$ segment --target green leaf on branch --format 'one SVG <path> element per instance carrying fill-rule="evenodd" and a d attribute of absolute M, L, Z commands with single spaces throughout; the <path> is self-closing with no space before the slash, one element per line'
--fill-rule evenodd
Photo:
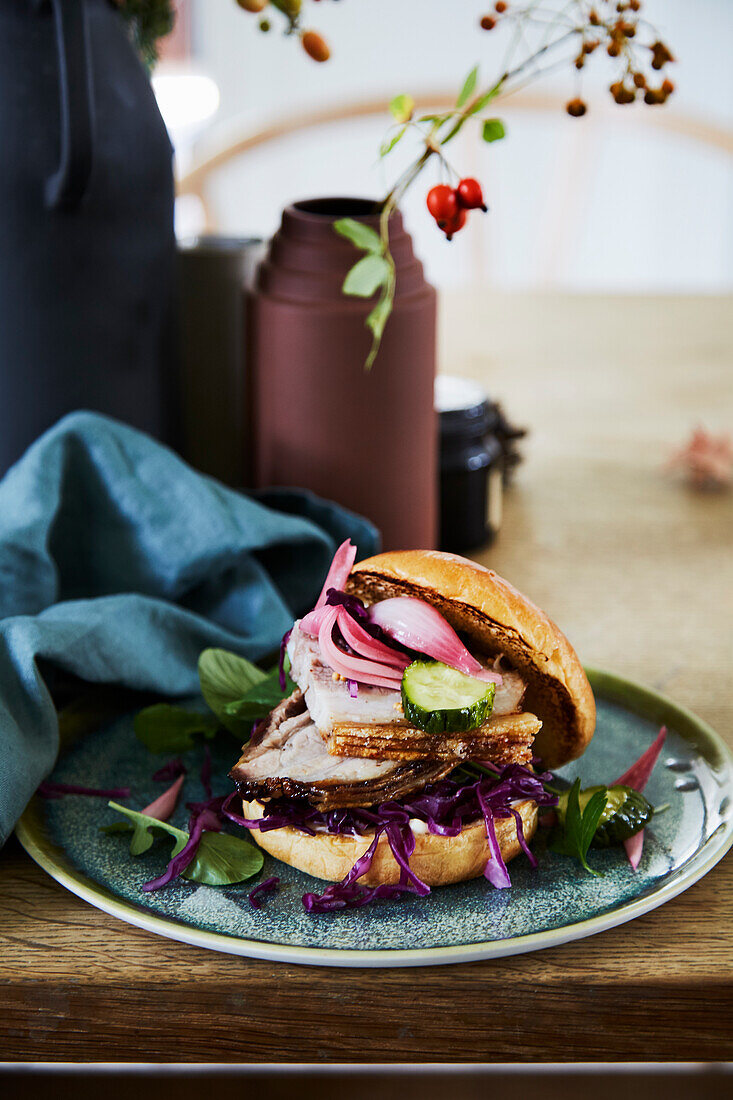
<path fill-rule="evenodd" d="M 196 852 L 182 875 L 186 879 L 211 886 L 228 885 L 250 878 L 260 870 L 263 864 L 263 853 L 249 841 L 221 832 L 205 831 L 202 835 Z M 151 848 L 155 838 L 154 829 L 175 837 L 175 844 L 171 852 L 171 858 L 181 852 L 190 838 L 188 833 L 168 823 L 110 801 L 108 806 L 126 817 L 130 823 L 119 823 L 101 828 L 103 832 L 111 834 L 124 830 L 133 832 L 130 844 L 130 853 L 134 856 L 142 855 Z"/>
<path fill-rule="evenodd" d="M 504 138 L 506 133 L 504 125 L 499 118 L 485 120 L 483 124 L 482 135 L 484 141 L 490 143 Z"/>
<path fill-rule="evenodd" d="M 415 106 L 415 101 L 410 95 L 402 94 L 393 98 L 389 105 L 390 112 L 398 123 L 405 123 L 409 121 L 412 116 Z"/>
<path fill-rule="evenodd" d="M 475 66 L 469 73 L 465 80 L 457 99 L 456 104 L 457 107 L 463 107 L 475 90 L 478 78 L 479 67 Z"/>
<path fill-rule="evenodd" d="M 385 286 L 378 301 L 368 315 L 365 324 L 372 334 L 372 345 L 365 364 L 365 370 L 370 370 L 377 356 L 386 324 L 393 309 L 394 297 L 394 286 L 391 279 Z"/>
<path fill-rule="evenodd" d="M 203 735 L 207 740 L 213 738 L 220 726 L 219 720 L 213 715 L 199 713 L 168 704 L 161 703 L 143 709 L 134 717 L 134 731 L 138 740 L 152 753 L 177 753 L 194 748 L 194 736 L 198 734 Z"/>
<path fill-rule="evenodd" d="M 380 147 L 380 157 L 384 157 L 388 155 L 404 135 L 406 131 L 406 127 L 402 126 L 390 139 L 384 141 Z"/>
<path fill-rule="evenodd" d="M 381 254 L 383 250 L 380 236 L 373 228 L 352 218 L 341 218 L 334 223 L 334 228 L 337 233 L 348 240 L 358 248 L 368 252 Z"/>
<path fill-rule="evenodd" d="M 392 311 L 393 305 L 393 297 L 384 295 L 376 304 L 369 314 L 366 320 L 366 324 L 374 336 L 381 339 L 388 319 Z"/>
<path fill-rule="evenodd" d="M 386 284 L 390 273 L 390 266 L 387 260 L 381 255 L 369 254 L 358 261 L 349 271 L 342 286 L 343 293 L 348 295 L 369 298 L 373 296 L 380 287 Z"/>

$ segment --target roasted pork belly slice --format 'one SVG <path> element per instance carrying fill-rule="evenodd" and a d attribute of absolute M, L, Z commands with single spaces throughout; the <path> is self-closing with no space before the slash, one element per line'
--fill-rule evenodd
<path fill-rule="evenodd" d="M 298 620 L 293 625 L 287 645 L 286 650 L 291 665 L 290 676 L 303 691 L 307 686 L 311 670 L 316 665 L 323 666 L 317 639 L 301 631 Z"/>
<path fill-rule="evenodd" d="M 328 734 L 335 723 L 377 723 L 386 724 L 404 721 L 400 691 L 358 684 L 356 696 L 352 697 L 346 680 L 334 680 L 331 670 L 322 666 L 315 666 L 311 671 L 305 695 L 308 710 L 315 724 L 322 733 Z"/>
<path fill-rule="evenodd" d="M 329 753 L 327 743 L 316 727 L 304 703 L 302 693 L 298 692 L 285 702 L 293 701 L 293 705 L 277 713 L 278 707 L 273 712 L 269 731 L 255 744 L 249 743 L 235 769 L 238 778 L 254 780 L 285 777 L 302 782 L 333 780 L 344 782 L 362 781 L 377 778 L 395 769 L 395 762 L 335 756 Z"/>
<path fill-rule="evenodd" d="M 542 724 L 534 715 L 522 713 L 492 718 L 480 727 L 460 734 L 430 734 L 410 726 L 336 724 L 328 740 L 328 752 L 384 760 L 399 761 L 432 759 L 451 760 L 455 763 L 462 759 L 487 760 L 499 765 L 514 763 L 527 764 L 531 759 L 533 741 Z"/>
<path fill-rule="evenodd" d="M 427 761 L 407 764 L 396 761 L 378 761 L 371 758 L 341 757 L 330 754 L 325 740 L 316 728 L 306 708 L 302 692 L 298 691 L 276 707 L 266 725 L 260 729 L 245 748 L 242 756 L 230 774 L 245 798 L 258 800 L 284 796 L 303 797 L 320 809 L 350 806 L 366 806 L 415 791 L 444 776 L 455 766 L 455 762 Z"/>

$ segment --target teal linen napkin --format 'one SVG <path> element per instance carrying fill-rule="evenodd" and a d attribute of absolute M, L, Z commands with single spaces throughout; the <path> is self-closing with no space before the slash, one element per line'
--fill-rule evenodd
<path fill-rule="evenodd" d="M 37 441 L 0 482 L 0 845 L 4 842 L 40 781 L 51 771 L 58 751 L 58 726 L 50 692 L 39 668 L 39 660 L 95 683 L 109 682 L 175 696 L 197 691 L 197 655 L 208 646 L 228 648 L 254 660 L 274 651 L 293 618 L 315 602 L 337 542 L 351 536 L 362 558 L 378 549 L 378 533 L 368 521 L 305 493 L 273 491 L 259 501 L 243 496 L 196 472 L 165 447 L 140 432 L 94 413 L 71 413 Z"/>

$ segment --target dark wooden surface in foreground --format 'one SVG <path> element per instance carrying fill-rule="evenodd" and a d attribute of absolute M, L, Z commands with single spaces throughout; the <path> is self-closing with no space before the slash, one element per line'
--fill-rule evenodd
<path fill-rule="evenodd" d="M 0 1060 L 340 1061 L 381 1062 L 405 1061 L 663 1060 L 733 1060 L 733 983 L 730 930 L 733 923 L 733 861 L 724 861 L 701 882 L 669 904 L 633 922 L 584 941 L 525 956 L 455 966 L 392 970 L 309 968 L 223 956 L 156 937 L 87 906 L 51 880 L 12 842 L 0 856 Z"/>
<path fill-rule="evenodd" d="M 374 971 L 299 967 L 223 956 L 155 937 L 93 909 L 54 883 L 12 841 L 0 855 L 0 1060 L 352 1061 L 373 1063 L 406 1061 L 733 1060 L 733 861 L 728 857 L 685 894 L 638 920 L 578 943 L 497 961 L 436 968 Z M 515 583 L 558 621 L 586 661 L 658 687 L 708 720 L 730 742 L 733 735 L 733 694 L 730 681 L 733 646 L 733 494 L 695 494 L 663 475 L 663 460 L 698 421 L 718 431 L 733 425 L 730 378 L 733 344 L 729 299 L 510 298 L 476 293 L 457 296 L 446 308 L 444 368 L 481 378 L 514 418 L 531 426 L 526 463 L 509 498 L 502 538 L 479 558 Z"/>

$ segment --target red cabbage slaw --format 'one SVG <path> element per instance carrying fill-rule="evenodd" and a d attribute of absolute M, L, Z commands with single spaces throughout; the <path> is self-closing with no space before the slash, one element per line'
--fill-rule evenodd
<path fill-rule="evenodd" d="M 365 836 L 374 833 L 372 843 L 341 882 L 332 884 L 320 895 L 309 893 L 302 897 L 307 912 L 318 913 L 363 906 L 378 898 L 393 898 L 406 891 L 425 896 L 431 889 L 410 869 L 409 862 L 415 847 L 415 839 L 410 824 L 411 818 L 425 822 L 431 834 L 456 837 L 465 826 L 483 818 L 490 854 L 484 874 L 497 889 L 512 885 L 499 847 L 494 824 L 496 819 L 514 817 L 520 845 L 533 867 L 537 865 L 524 836 L 521 817 L 513 804 L 529 798 L 541 806 L 555 806 L 558 798 L 545 790 L 544 782 L 550 779 L 549 773 L 536 774 L 522 765 L 511 764 L 499 769 L 492 766 L 477 780 L 444 779 L 411 798 L 385 802 L 372 809 L 359 808 L 318 811 L 302 799 L 280 798 L 265 803 L 262 818 L 248 820 L 231 810 L 231 802 L 239 795 L 235 790 L 223 803 L 222 812 L 228 819 L 245 828 L 264 832 L 289 826 L 311 835 L 321 831 L 343 835 Z M 384 835 L 401 870 L 399 884 L 368 887 L 357 883 L 371 868 L 380 838 Z"/>
<path fill-rule="evenodd" d="M 249 891 L 247 896 L 250 906 L 254 909 L 258 909 L 262 908 L 266 897 L 279 891 L 280 879 L 278 876 L 272 876 L 259 883 Z"/>

